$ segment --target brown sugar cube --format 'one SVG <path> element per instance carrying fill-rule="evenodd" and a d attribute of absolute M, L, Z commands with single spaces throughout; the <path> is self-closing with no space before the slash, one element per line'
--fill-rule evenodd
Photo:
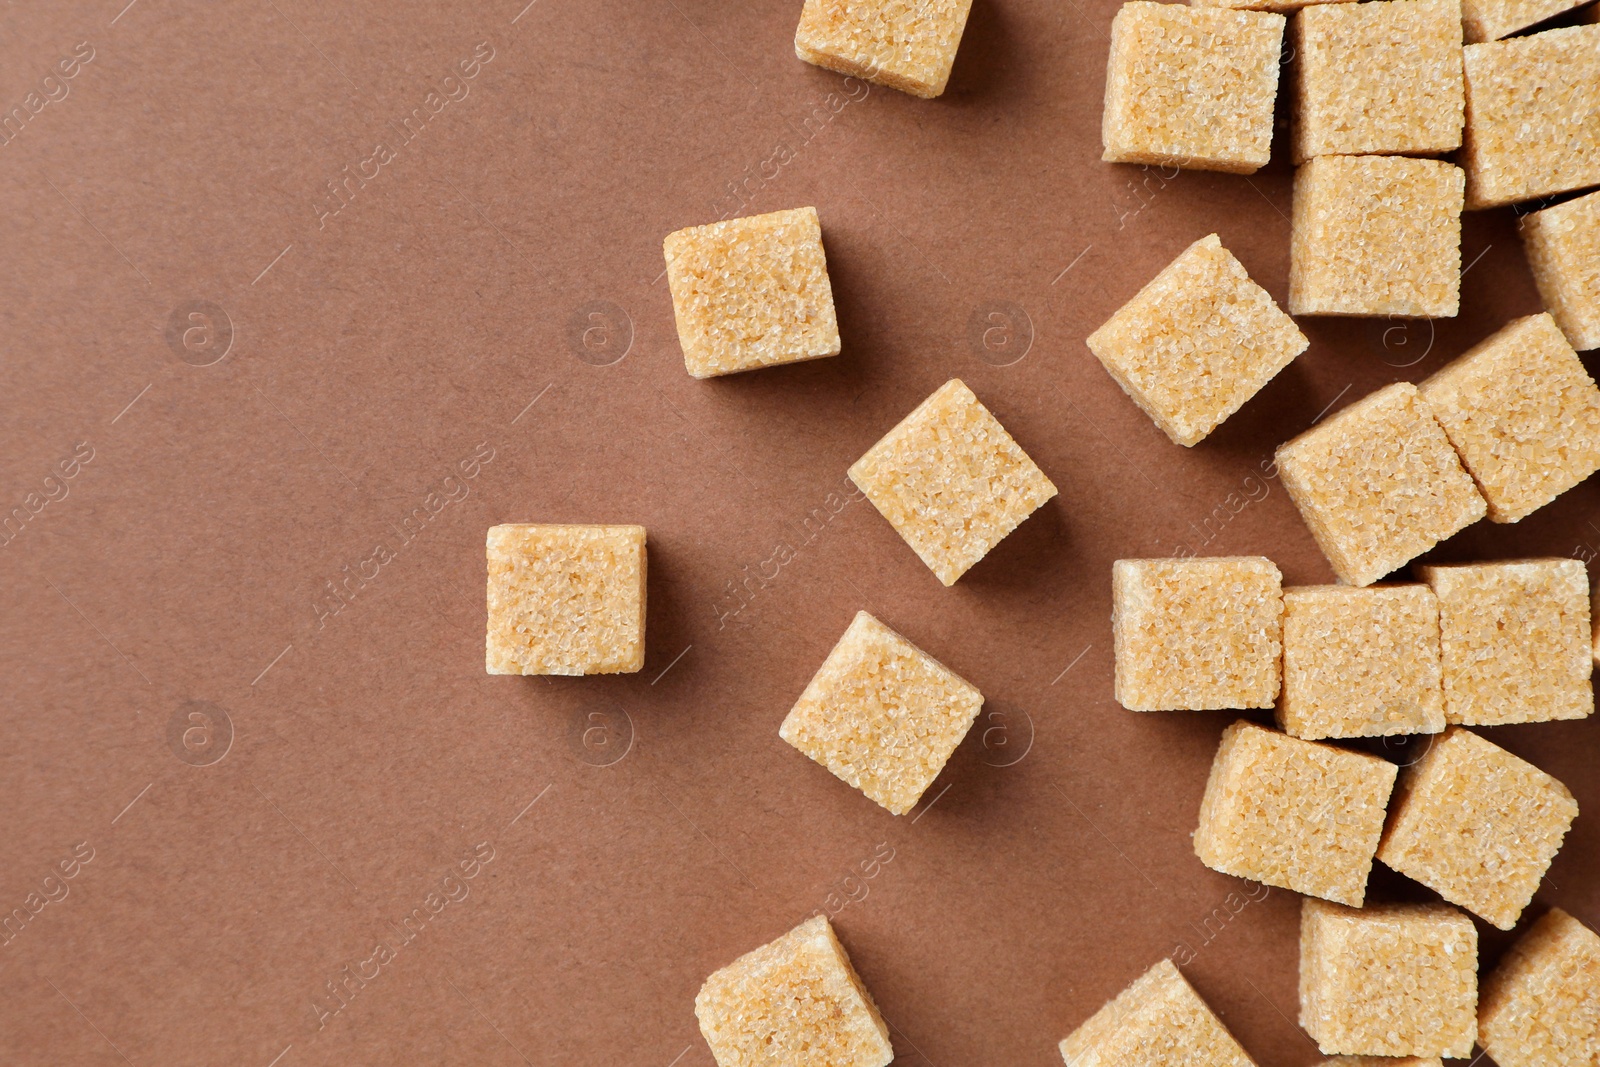
<path fill-rule="evenodd" d="M 1307 339 L 1264 289 L 1251 280 L 1240 263 L 1213 234 L 1194 243 L 1087 339 L 1087 344 L 1121 388 L 1176 443 L 1189 447 L 1200 441 L 1238 409 L 1310 344 Z"/>
<path fill-rule="evenodd" d="M 1309 898 L 1302 903 L 1299 977 L 1300 1023 L 1325 1055 L 1459 1057 L 1469 1056 L 1476 1037 L 1477 969 L 1478 932 L 1469 917 L 1446 904 L 1376 905 L 1356 909 Z"/>
<path fill-rule="evenodd" d="M 884 1067 L 894 1058 L 888 1028 L 827 919 L 819 914 L 775 940 L 744 955 L 706 979 L 695 999 L 695 1014 L 718 1067 Z"/>
<path fill-rule="evenodd" d="M 1581 351 L 1600 348 L 1600 191 L 1524 216 L 1519 223 L 1527 255 L 1541 298 L 1574 349 Z"/>
<path fill-rule="evenodd" d="M 1194 840 L 1195 854 L 1209 867 L 1230 875 L 1360 907 L 1398 768 L 1379 757 L 1300 740 L 1242 720 L 1225 729 L 1207 783 Z"/>
<path fill-rule="evenodd" d="M 1480 43 L 1502 38 L 1587 2 L 1587 0 L 1462 0 L 1465 40 L 1470 43 Z"/>
<path fill-rule="evenodd" d="M 1469 208 L 1492 207 L 1600 184 L 1600 27 L 1580 26 L 1550 30 L 1512 39 L 1465 46 L 1466 124 L 1461 160 L 1467 174 L 1466 203 Z"/>
<path fill-rule="evenodd" d="M 1059 1047 L 1067 1067 L 1256 1067 L 1253 1061 L 1169 959 L 1163 959 L 1061 1042 Z"/>
<path fill-rule="evenodd" d="M 576 675 L 637 672 L 643 665 L 646 598 L 646 532 L 643 526 L 506 524 L 493 527 L 487 532 L 487 622 L 486 667 L 489 674 L 544 675 Z"/>
<path fill-rule="evenodd" d="M 1431 888 L 1447 900 L 1468 909 L 1501 929 L 1512 930 L 1558 850 L 1579 809 L 1569 790 L 1552 776 L 1461 727 L 1450 727 L 1417 762 L 1403 769 L 1396 789 L 1394 805 L 1377 856 L 1384 864 Z"/>
<path fill-rule="evenodd" d="M 1191 6 L 1202 7 L 1215 7 L 1276 12 L 1288 14 L 1310 6 L 1328 3 L 1354 2 L 1351 0 L 1196 0 Z"/>
<path fill-rule="evenodd" d="M 1289 305 L 1290 314 L 1450 318 L 1458 313 L 1460 281 L 1460 218 L 1463 202 L 1463 175 L 1459 168 L 1443 162 L 1394 156 L 1319 156 L 1298 167 L 1294 181 L 1291 226 Z"/>
<path fill-rule="evenodd" d="M 1113 615 L 1116 699 L 1126 708 L 1136 711 L 1271 708 L 1279 690 L 1282 620 L 1281 574 L 1273 561 L 1260 557 L 1218 557 L 1195 559 L 1130 559 L 1113 563 Z"/>
<path fill-rule="evenodd" d="M 1446 726 L 1440 657 L 1439 603 L 1427 585 L 1395 585 L 1360 588 L 1326 585 L 1284 589 L 1284 690 L 1277 706 L 1277 722 L 1290 735 L 1307 740 L 1441 732 Z"/>
<path fill-rule="evenodd" d="M 1374 0 L 1366 3 L 1328 4 L 1309 8 L 1295 18 L 1296 83 L 1294 158 L 1299 163 L 1314 156 L 1377 153 L 1427 154 L 1451 151 L 1460 146 L 1464 119 L 1461 0 Z"/>
<path fill-rule="evenodd" d="M 971 0 L 806 0 L 795 36 L 795 48 L 798 58 L 826 69 L 861 78 L 922 98 L 935 98 L 944 92 L 969 13 Z"/>
<path fill-rule="evenodd" d="M 1443 1067 L 1440 1057 L 1384 1057 L 1362 1056 L 1336 1056 L 1323 1061 L 1317 1067 Z"/>
<path fill-rule="evenodd" d="M 814 206 L 707 224 L 678 231 L 664 239 L 664 252 L 679 338 L 689 374 L 702 379 L 761 367 L 837 355 L 841 347 L 817 212 Z"/>
<path fill-rule="evenodd" d="M 1486 505 L 1415 385 L 1400 382 L 1376 391 L 1278 448 L 1276 458 L 1280 478 L 1340 580 L 1350 585 L 1367 586 L 1484 516 Z"/>
<path fill-rule="evenodd" d="M 1056 495 L 1057 489 L 963 382 L 954 378 L 934 392 L 848 469 L 850 478 L 945 586 L 950 586 L 1040 506 Z"/>
<path fill-rule="evenodd" d="M 1489 520 L 1500 523 L 1518 522 L 1600 469 L 1600 392 L 1549 313 L 1516 319 L 1419 384 L 1419 389 L 1486 500 Z"/>
<path fill-rule="evenodd" d="M 1479 1041 L 1499 1067 L 1592 1067 L 1600 1062 L 1600 935 L 1557 907 L 1550 910 L 1519 939 L 1484 982 L 1479 1008 Z"/>
<path fill-rule="evenodd" d="M 1418 575 L 1431 586 L 1439 600 L 1445 717 L 1449 723 L 1487 726 L 1583 718 L 1593 713 L 1590 588 L 1585 563 L 1575 559 L 1553 558 L 1418 567 Z"/>
<path fill-rule="evenodd" d="M 864 610 L 858 613 L 779 728 L 782 739 L 897 816 L 912 810 L 973 724 L 984 700 L 977 689 Z"/>
<path fill-rule="evenodd" d="M 1113 19 L 1102 125 L 1105 161 L 1164 165 L 1249 174 L 1269 162 L 1284 16 L 1270 13 L 1136 1 L 1124 4 Z"/>

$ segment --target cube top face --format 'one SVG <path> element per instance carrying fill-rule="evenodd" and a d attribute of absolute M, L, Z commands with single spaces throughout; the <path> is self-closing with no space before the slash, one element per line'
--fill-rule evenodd
<path fill-rule="evenodd" d="M 825 917 L 816 916 L 770 943 L 747 954 L 708 977 L 695 999 L 695 1013 L 718 1067 L 884 1067 L 894 1058 L 887 1027 Z"/>
<path fill-rule="evenodd" d="M 1584 562 L 1571 559 L 1544 559 L 1475 564 L 1418 567 L 1418 575 L 1432 587 L 1439 601 L 1445 716 L 1450 723 L 1490 726 L 1588 717 L 1594 710 L 1589 580 Z"/>
<path fill-rule="evenodd" d="M 1466 201 L 1469 208 L 1486 208 L 1600 184 L 1600 46 L 1600 26 L 1580 26 L 1548 30 L 1519 38 L 1467 45 L 1464 51 L 1466 94 L 1466 123 L 1462 159 L 1467 174 Z"/>
<path fill-rule="evenodd" d="M 808 207 L 690 227 L 667 236 L 663 245 L 679 337 L 689 374 L 699 379 L 772 365 L 837 355 L 841 347 L 816 208 Z"/>
<path fill-rule="evenodd" d="M 1479 1012 L 1480 1043 L 1500 1067 L 1577 1067 L 1600 1063 L 1600 935 L 1557 907 L 1538 920 L 1515 944 L 1484 983 Z"/>
<path fill-rule="evenodd" d="M 1293 737 L 1308 739 L 1362 737 L 1441 732 L 1446 724 L 1440 656 L 1439 606 L 1436 597 L 1426 585 L 1400 585 L 1359 588 L 1329 585 L 1284 589 L 1284 684 L 1277 710 L 1278 724 Z"/>
<path fill-rule="evenodd" d="M 782 739 L 897 816 L 910 811 L 933 782 L 974 721 L 983 702 L 981 692 L 865 611 L 858 613 L 779 728 Z"/>
<path fill-rule="evenodd" d="M 1380 1057 L 1358 1056 L 1335 1056 L 1323 1061 L 1317 1067 L 1443 1067 L 1440 1057 Z"/>
<path fill-rule="evenodd" d="M 1397 383 L 1374 392 L 1282 446 L 1275 453 L 1281 479 L 1336 574 L 1348 585 L 1367 586 L 1484 516 L 1487 507 L 1446 436 L 1413 384 Z"/>
<path fill-rule="evenodd" d="M 1377 0 L 1367 3 L 1321 5 L 1304 11 L 1295 20 L 1298 91 L 1295 110 L 1294 155 L 1296 163 L 1319 155 L 1356 155 L 1374 153 L 1427 154 L 1451 151 L 1460 146 L 1464 121 L 1461 0 Z"/>
<path fill-rule="evenodd" d="M 1420 390 L 1486 500 L 1491 522 L 1517 522 L 1600 469 L 1600 392 L 1552 317 L 1544 313 L 1515 320 L 1421 383 Z"/>
<path fill-rule="evenodd" d="M 1581 351 L 1600 348 L 1600 191 L 1522 217 L 1520 227 L 1529 261 L 1543 302 L 1574 349 Z"/>
<path fill-rule="evenodd" d="M 1184 978 L 1169 958 L 1158 963 L 1059 1044 L 1066 1067 L 1255 1067 L 1253 1061 Z"/>
<path fill-rule="evenodd" d="M 1134 0 L 1123 5 L 1113 20 L 1102 126 L 1105 161 L 1165 165 L 1251 174 L 1269 161 L 1284 17 L 1273 13 L 1197 7 Z"/>
<path fill-rule="evenodd" d="M 1243 720 L 1225 730 L 1209 778 L 1194 839 L 1195 853 L 1206 865 L 1224 873 L 1360 907 L 1398 768 L 1378 757 L 1295 739 Z"/>
<path fill-rule="evenodd" d="M 646 530 L 640 526 L 506 524 L 492 527 L 487 534 L 487 622 L 486 667 L 489 674 L 574 675 L 636 672 L 643 666 L 646 598 Z"/>
<path fill-rule="evenodd" d="M 1307 898 L 1302 905 L 1300 961 L 1300 1024 L 1317 1042 L 1323 1053 L 1366 1056 L 1467 1057 L 1476 1039 L 1477 965 L 1478 934 L 1469 916 L 1445 904 L 1373 906 L 1356 909 Z"/>
<path fill-rule="evenodd" d="M 1389 824 L 1376 854 L 1384 863 L 1502 929 L 1511 930 L 1537 888 L 1579 809 L 1569 790 L 1555 778 L 1465 729 L 1452 726 L 1418 761 L 1401 772 Z"/>
<path fill-rule="evenodd" d="M 929 397 L 848 469 L 852 480 L 946 587 L 951 585 L 1041 505 L 1055 495 L 1057 489 L 962 381 L 953 378 Z"/>
<path fill-rule="evenodd" d="M 1087 339 L 1087 344 L 1115 380 L 1175 443 L 1191 447 L 1238 409 L 1309 345 L 1308 340 L 1213 234 L 1194 243 Z"/>
<path fill-rule="evenodd" d="M 1118 560 L 1113 565 L 1113 613 L 1116 700 L 1131 711 L 1204 710 L 1271 707 L 1279 691 L 1282 624 L 1281 574 L 1273 561 L 1260 557 L 1222 557 L 1181 560 L 1164 559 Z"/>
<path fill-rule="evenodd" d="M 945 89 L 970 10 L 971 0 L 806 0 L 795 38 L 796 56 L 817 66 L 858 77 L 923 98 L 938 97 Z"/>
<path fill-rule="evenodd" d="M 1371 156 L 1319 156 L 1298 167 L 1294 180 L 1288 310 L 1295 315 L 1340 315 L 1442 318 L 1458 314 L 1460 275 L 1460 218 L 1465 180 L 1460 168 L 1439 161 L 1375 155 Z"/>
<path fill-rule="evenodd" d="M 1587 0 L 1462 0 L 1462 5 L 1465 39 L 1468 43 L 1482 43 L 1502 38 L 1578 6 Z"/>

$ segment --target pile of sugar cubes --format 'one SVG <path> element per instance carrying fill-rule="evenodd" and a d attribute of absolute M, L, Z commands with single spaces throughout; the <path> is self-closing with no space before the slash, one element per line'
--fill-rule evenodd
<path fill-rule="evenodd" d="M 1515 523 L 1600 469 L 1600 393 L 1575 351 L 1600 347 L 1600 191 L 1525 214 L 1521 233 L 1546 312 L 1512 321 L 1418 385 L 1400 381 L 1363 398 L 1277 449 L 1280 478 L 1342 585 L 1287 587 L 1269 558 L 1123 559 L 1112 567 L 1116 699 L 1129 710 L 1274 709 L 1277 729 L 1242 719 L 1224 730 L 1204 794 L 1193 848 L 1215 870 L 1301 893 L 1299 1020 L 1333 1065 L 1421 1067 L 1483 1047 L 1503 1067 L 1600 1067 L 1600 936 L 1557 908 L 1537 920 L 1479 988 L 1476 916 L 1513 930 L 1578 813 L 1564 784 L 1465 727 L 1584 718 L 1594 711 L 1589 584 L 1584 563 L 1559 558 L 1415 567 L 1416 581 L 1376 583 L 1480 518 Z M 1105 160 L 1250 174 L 1269 161 L 1287 21 L 1292 16 L 1294 182 L 1287 314 L 1214 234 L 1200 237 L 1086 340 L 1111 377 L 1175 444 L 1195 447 L 1310 345 L 1291 315 L 1449 317 L 1459 312 L 1461 213 L 1600 186 L 1600 24 L 1516 34 L 1582 0 L 1193 0 L 1189 6 L 1131 0 L 1113 20 L 1102 126 Z M 895 816 L 913 810 L 973 725 L 985 699 L 973 685 L 883 621 L 859 611 L 778 727 L 778 737 Z M 838 355 L 842 349 L 817 209 L 804 207 L 685 228 L 664 239 L 666 272 L 687 373 L 698 379 Z M 644 661 L 647 532 L 641 526 L 512 524 L 489 530 L 486 667 L 492 674 L 579 675 L 640 671 Z M 952 585 L 1057 492 L 1055 486 L 964 382 L 948 380 L 848 468 L 850 479 L 944 586 Z M 718 1067 L 882 1067 L 894 1058 L 888 1027 L 825 915 L 819 914 L 709 976 L 694 1004 Z M 805 0 L 794 49 L 801 60 L 925 98 L 945 91 L 971 0 Z M 1253 1067 L 1253 1061 L 1169 960 L 1162 960 L 1059 1044 L 1068 1067 Z M 1442 904 L 1366 904 L 1374 858 L 1439 894 Z M 1405 766 L 1328 741 L 1421 734 L 1420 756 Z"/>

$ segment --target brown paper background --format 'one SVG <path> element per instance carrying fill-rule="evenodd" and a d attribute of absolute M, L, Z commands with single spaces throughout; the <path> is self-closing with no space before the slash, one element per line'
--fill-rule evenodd
<path fill-rule="evenodd" d="M 890 1023 L 901 1064 L 1056 1064 L 1056 1042 L 1163 954 L 1192 949 L 1186 973 L 1260 1063 L 1297 1067 L 1319 1059 L 1294 1019 L 1298 899 L 1279 890 L 1231 915 L 1226 900 L 1249 887 L 1201 866 L 1189 840 L 1212 751 L 1230 713 L 1129 714 L 1112 702 L 1108 569 L 1114 557 L 1173 552 L 1269 554 L 1295 584 L 1332 576 L 1278 483 L 1260 476 L 1274 445 L 1378 386 L 1422 377 L 1509 318 L 1539 307 L 1508 210 L 1465 220 L 1463 315 L 1440 323 L 1304 321 L 1311 348 L 1201 447 L 1174 447 L 1118 392 L 1082 339 L 1188 243 L 1214 230 L 1279 301 L 1285 299 L 1290 171 L 1282 158 L 1252 178 L 1101 164 L 1097 131 L 1112 0 L 977 0 L 947 95 L 930 102 L 850 82 L 792 57 L 797 4 L 719 0 L 350 4 L 98 0 L 0 11 L 0 106 L 21 105 L 59 58 L 88 41 L 95 55 L 0 153 L 5 208 L 0 506 L 21 506 L 81 441 L 94 456 L 0 553 L 4 694 L 0 908 L 17 908 L 81 842 L 94 856 L 0 953 L 0 1061 L 9 1064 L 710 1064 L 691 1006 L 707 973 L 825 906 Z M 853 613 L 867 607 L 978 685 L 990 700 L 984 716 L 915 814 L 895 819 L 778 741 L 777 724 Z M 582 679 L 488 678 L 483 671 L 483 532 L 500 521 L 639 522 L 650 529 L 648 658 L 639 675 Z M 662 274 L 661 237 L 718 216 L 812 204 L 820 209 L 845 352 L 839 358 L 706 382 L 685 375 Z M 847 465 L 938 384 L 959 374 L 1060 487 L 1060 493 L 952 589 L 944 589 L 865 501 L 845 502 Z M 1489 735 L 1570 784 L 1584 810 L 1529 914 L 1556 904 L 1600 925 L 1600 722 L 1490 730 Z M 1587 552 L 1600 543 L 1600 483 L 1588 482 L 1515 527 L 1474 526 L 1433 554 L 1451 560 Z M 483 841 L 495 857 L 320 1030 L 314 1004 L 345 965 L 356 966 Z M 344 208 L 319 226 L 318 204 L 481 41 L 494 57 Z M 318 624 L 316 596 L 384 544 L 395 555 L 346 607 Z M 185 348 L 163 334 L 194 300 L 214 309 Z M 494 452 L 472 479 L 443 483 L 481 443 Z M 1379 870 L 1375 898 L 1419 892 Z M 429 519 L 406 541 L 399 526 L 420 505 Z M 429 492 L 469 491 L 430 514 Z M 1486 958 L 1509 942 L 1485 927 Z"/>

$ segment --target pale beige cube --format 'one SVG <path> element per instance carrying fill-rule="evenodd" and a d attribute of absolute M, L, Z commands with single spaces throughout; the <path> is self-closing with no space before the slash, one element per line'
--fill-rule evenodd
<path fill-rule="evenodd" d="M 1443 1067 L 1441 1057 L 1387 1057 L 1365 1056 L 1335 1056 L 1321 1062 L 1317 1067 Z"/>
<path fill-rule="evenodd" d="M 1462 0 L 1465 40 L 1469 43 L 1480 43 L 1502 38 L 1586 3 L 1589 0 Z M 1591 10 L 1589 20 L 1594 21 L 1595 16 Z"/>
<path fill-rule="evenodd" d="M 1275 458 L 1282 482 L 1338 577 L 1349 585 L 1367 586 L 1484 516 L 1487 506 L 1416 387 L 1403 381 L 1376 391 L 1278 448 Z"/>
<path fill-rule="evenodd" d="M 1054 485 L 964 383 L 954 378 L 933 393 L 848 469 L 850 478 L 945 586 L 950 586 L 1038 508 L 1057 494 Z"/>
<path fill-rule="evenodd" d="M 1600 349 L 1600 191 L 1523 216 L 1519 224 L 1529 264 L 1544 304 L 1575 350 Z"/>
<path fill-rule="evenodd" d="M 1279 14 L 1131 0 L 1113 18 L 1102 124 L 1104 161 L 1163 165 L 1250 174 L 1269 160 L 1285 17 Z"/>
<path fill-rule="evenodd" d="M 1435 160 L 1374 156 L 1318 156 L 1296 168 L 1291 221 L 1289 308 L 1290 314 L 1436 318 L 1456 316 L 1459 307 L 1461 222 L 1464 180 L 1461 168 Z"/>
<path fill-rule="evenodd" d="M 1445 904 L 1372 905 L 1359 909 L 1309 898 L 1302 903 L 1299 977 L 1300 1023 L 1325 1055 L 1462 1058 L 1470 1055 L 1476 1036 L 1478 934 L 1469 916 Z"/>
<path fill-rule="evenodd" d="M 1600 391 L 1549 313 L 1514 320 L 1420 383 L 1420 391 L 1486 500 L 1489 520 L 1499 523 L 1517 522 L 1600 470 Z"/>
<path fill-rule="evenodd" d="M 493 527 L 487 532 L 487 620 L 486 667 L 489 674 L 540 675 L 580 675 L 636 672 L 643 667 L 646 600 L 646 532 L 643 526 L 506 524 Z"/>
<path fill-rule="evenodd" d="M 1585 563 L 1566 557 L 1418 567 L 1418 575 L 1433 588 L 1439 602 L 1445 715 L 1450 723 L 1488 726 L 1584 718 L 1593 713 L 1590 586 Z"/>
<path fill-rule="evenodd" d="M 795 36 L 795 52 L 800 59 L 826 69 L 861 78 L 922 98 L 935 98 L 944 92 L 968 16 L 972 0 L 806 0 Z"/>
<path fill-rule="evenodd" d="M 1452 726 L 1415 762 L 1402 770 L 1387 826 L 1376 856 L 1386 865 L 1431 888 L 1447 900 L 1466 908 L 1500 929 L 1511 930 L 1533 896 L 1579 809 L 1570 791 L 1557 779 L 1466 729 Z"/>
<path fill-rule="evenodd" d="M 1479 1007 L 1479 1041 L 1498 1067 L 1593 1067 L 1600 1062 L 1600 935 L 1561 909 L 1553 908 L 1522 935 L 1485 980 Z"/>
<path fill-rule="evenodd" d="M 1281 573 L 1272 561 L 1262 557 L 1218 557 L 1193 559 L 1125 559 L 1113 564 L 1113 616 L 1116 698 L 1125 708 L 1136 711 L 1270 708 L 1278 694 L 1281 679 L 1282 613 Z"/>
<path fill-rule="evenodd" d="M 1309 341 L 1266 291 L 1249 278 L 1243 266 L 1212 234 L 1194 243 L 1086 340 L 1088 346 L 1123 390 L 1176 443 L 1189 447 L 1199 442 L 1252 397 L 1308 346 Z"/>
<path fill-rule="evenodd" d="M 1398 768 L 1380 757 L 1300 740 L 1243 720 L 1225 729 L 1209 775 L 1193 843 L 1196 854 L 1207 866 L 1224 873 L 1359 907 L 1364 902 L 1366 887 Z"/>
<path fill-rule="evenodd" d="M 1466 171 L 1466 207 L 1492 207 L 1600 184 L 1600 26 L 1573 26 L 1510 39 L 1465 46 L 1466 123 L 1461 161 Z"/>
<path fill-rule="evenodd" d="M 858 613 L 779 728 L 781 738 L 895 815 L 910 811 L 935 779 L 974 722 L 984 699 L 976 688 L 864 610 Z"/>
<path fill-rule="evenodd" d="M 1327 4 L 1308 8 L 1294 18 L 1297 93 L 1294 114 L 1294 157 L 1297 163 L 1320 155 L 1355 155 L 1372 153 L 1431 154 L 1451 151 L 1460 146 L 1464 119 L 1461 0 L 1374 0 L 1365 3 Z"/>
<path fill-rule="evenodd" d="M 1291 736 L 1306 739 L 1366 737 L 1441 732 L 1446 724 L 1440 655 L 1439 603 L 1427 585 L 1399 584 L 1358 588 L 1336 585 L 1293 587 L 1284 589 L 1284 683 L 1276 714 L 1279 725 Z"/>
<path fill-rule="evenodd" d="M 679 338 L 688 372 L 697 379 L 771 366 L 837 355 L 841 347 L 817 210 L 812 206 L 690 227 L 671 234 L 664 240 L 664 253 Z"/>
<path fill-rule="evenodd" d="M 1060 1043 L 1060 1052 L 1067 1067 L 1256 1067 L 1253 1061 L 1169 959 L 1164 958 Z"/>
<path fill-rule="evenodd" d="M 718 1067 L 886 1067 L 894 1057 L 888 1027 L 827 919 L 819 914 L 775 940 L 744 955 L 708 977 L 695 998 L 695 1014 Z"/>

